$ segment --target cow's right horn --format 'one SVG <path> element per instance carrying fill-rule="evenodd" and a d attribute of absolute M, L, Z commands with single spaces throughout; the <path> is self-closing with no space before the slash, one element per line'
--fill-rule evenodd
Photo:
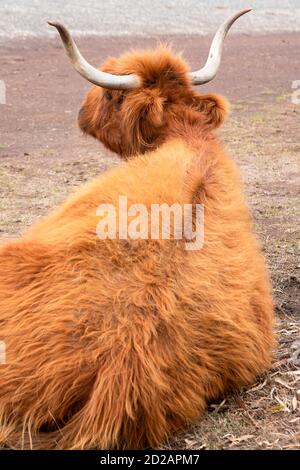
<path fill-rule="evenodd" d="M 191 80 L 194 85 L 199 85 L 204 84 L 212 80 L 216 75 L 218 71 L 221 61 L 222 52 L 224 41 L 228 32 L 232 25 L 238 18 L 252 10 L 251 8 L 247 8 L 240 11 L 235 14 L 227 20 L 220 26 L 215 35 L 212 42 L 206 63 L 203 68 L 197 71 L 191 72 L 190 75 Z"/>

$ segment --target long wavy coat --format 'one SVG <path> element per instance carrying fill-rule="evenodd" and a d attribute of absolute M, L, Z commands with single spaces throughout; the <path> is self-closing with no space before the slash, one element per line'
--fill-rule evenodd
<path fill-rule="evenodd" d="M 19 239 L 2 244 L 0 248 L 0 339 L 6 343 L 6 363 L 0 366 L 0 417 L 2 442 L 18 447 L 70 449 L 97 448 L 140 448 L 159 445 L 169 435 L 199 419 L 209 401 L 228 391 L 248 385 L 270 365 L 274 345 L 272 300 L 264 261 L 254 235 L 237 168 L 215 134 L 215 129 L 224 121 L 227 106 L 224 100 L 214 95 L 201 95 L 194 91 L 187 75 L 188 66 L 167 48 L 163 47 L 153 51 L 132 53 L 107 62 L 102 69 L 117 74 L 135 73 L 142 78 L 143 87 L 127 92 L 103 90 L 96 86 L 88 93 L 79 115 L 79 125 L 83 131 L 95 137 L 127 161 L 105 173 L 83 187 L 50 215 L 36 224 Z M 129 204 L 142 203 L 148 208 L 153 203 L 204 204 L 204 245 L 201 250 L 187 251 L 183 240 L 100 240 L 95 233 L 99 218 L 95 212 L 101 203 L 118 204 L 119 195 L 127 196 Z"/>

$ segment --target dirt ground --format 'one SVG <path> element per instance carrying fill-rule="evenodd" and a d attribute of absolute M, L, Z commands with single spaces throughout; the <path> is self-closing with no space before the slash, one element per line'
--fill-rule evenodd
<path fill-rule="evenodd" d="M 231 117 L 220 132 L 228 148 L 238 163 L 245 181 L 245 189 L 254 220 L 255 229 L 261 240 L 272 278 L 278 323 L 279 348 L 275 356 L 272 368 L 250 388 L 234 395 L 224 397 L 217 403 L 213 403 L 201 421 L 166 443 L 164 448 L 181 449 L 300 449 L 300 260 L 299 256 L 300 196 L 300 105 L 292 104 L 292 81 L 300 79 L 300 33 L 263 36 L 232 36 L 227 40 L 223 63 L 217 79 L 202 89 L 221 93 L 229 98 L 231 103 Z M 85 181 L 118 163 L 118 157 L 105 151 L 100 144 L 82 136 L 76 126 L 76 115 L 85 92 L 90 87 L 69 66 L 58 40 L 21 40 L 8 42 L 0 46 L 0 79 L 5 81 L 7 89 L 7 104 L 0 107 L 0 239 L 4 240 L 18 235 L 36 220 L 45 214 Z M 81 38 L 79 42 L 84 53 L 96 66 L 109 55 L 114 55 L 135 46 L 142 47 L 155 44 L 155 40 L 126 38 Z M 179 36 L 171 38 L 177 50 L 182 50 L 192 67 L 199 67 L 208 52 L 209 38 Z"/>

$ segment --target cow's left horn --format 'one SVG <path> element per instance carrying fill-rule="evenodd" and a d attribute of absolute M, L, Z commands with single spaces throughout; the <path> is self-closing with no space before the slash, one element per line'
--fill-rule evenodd
<path fill-rule="evenodd" d="M 249 8 L 240 11 L 235 14 L 227 20 L 220 26 L 215 35 L 212 42 L 209 53 L 207 61 L 204 67 L 197 71 L 190 73 L 190 77 L 194 85 L 200 85 L 208 82 L 212 80 L 216 75 L 220 65 L 221 61 L 222 52 L 224 41 L 229 30 L 234 22 L 240 17 L 253 9 Z"/>
<path fill-rule="evenodd" d="M 98 86 L 111 89 L 128 90 L 136 88 L 141 85 L 140 79 L 135 75 L 115 75 L 101 71 L 91 65 L 83 58 L 67 28 L 61 24 L 56 22 L 48 21 L 48 24 L 55 27 L 58 31 L 70 60 L 77 72 L 90 82 Z"/>

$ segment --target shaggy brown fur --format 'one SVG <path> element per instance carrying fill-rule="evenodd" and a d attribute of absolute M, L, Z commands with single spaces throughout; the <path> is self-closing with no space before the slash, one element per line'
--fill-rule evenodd
<path fill-rule="evenodd" d="M 0 249 L 0 340 L 6 341 L 7 363 L 0 366 L 0 421 L 2 428 L 2 440 L 20 447 L 77 449 L 90 448 L 139 448 L 158 445 L 169 435 L 199 418 L 209 401 L 228 391 L 251 383 L 255 377 L 269 366 L 274 345 L 272 300 L 263 258 L 253 234 L 236 166 L 215 136 L 214 131 L 224 120 L 227 107 L 225 101 L 215 95 L 198 95 L 189 83 L 186 64 L 165 47 L 150 52 L 128 54 L 117 60 L 109 60 L 103 69 L 112 73 L 137 73 L 143 80 L 143 88 L 126 92 L 102 90 L 95 87 L 88 93 L 79 116 L 80 127 L 128 160 L 88 184 L 49 216 L 34 226 L 21 239 L 4 244 Z M 205 207 L 205 240 L 200 251 L 186 251 L 183 240 L 100 240 L 96 235 L 97 218 L 96 210 L 100 203 L 118 204 L 118 195 L 128 195 L 128 204 L 142 203 L 149 207 L 153 203 L 202 203 Z"/>

